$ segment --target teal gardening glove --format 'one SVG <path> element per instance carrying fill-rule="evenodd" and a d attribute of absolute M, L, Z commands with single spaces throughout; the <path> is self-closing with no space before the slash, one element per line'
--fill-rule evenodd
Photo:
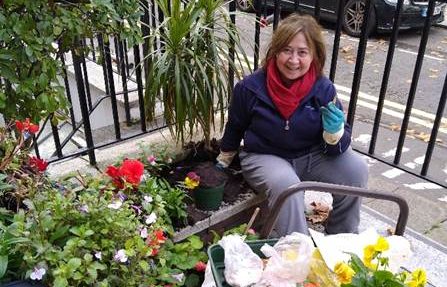
<path fill-rule="evenodd" d="M 336 105 L 331 101 L 326 107 L 321 107 L 320 110 L 322 114 L 323 130 L 324 128 L 323 134 L 323 138 L 325 142 L 331 145 L 336 145 L 344 134 L 344 115 L 343 111 L 336 107 Z"/>
<path fill-rule="evenodd" d="M 338 108 L 333 102 L 331 102 L 326 106 L 328 107 L 321 107 L 320 110 L 322 114 L 322 118 L 323 126 L 324 130 L 329 133 L 332 134 L 338 133 L 344 126 L 344 115 L 343 111 Z"/>

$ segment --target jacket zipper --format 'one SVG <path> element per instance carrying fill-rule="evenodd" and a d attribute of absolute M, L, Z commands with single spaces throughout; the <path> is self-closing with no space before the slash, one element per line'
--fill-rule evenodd
<path fill-rule="evenodd" d="M 287 131 L 290 129 L 289 124 L 289 120 L 286 120 L 285 127 L 283 128 Z"/>

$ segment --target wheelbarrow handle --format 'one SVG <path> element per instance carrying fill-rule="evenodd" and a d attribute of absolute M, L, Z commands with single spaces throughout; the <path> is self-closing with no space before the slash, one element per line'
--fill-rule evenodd
<path fill-rule="evenodd" d="M 298 192 L 308 190 L 324 192 L 328 192 L 334 194 L 365 197 L 392 201 L 398 204 L 399 208 L 399 214 L 396 226 L 395 233 L 397 235 L 403 235 L 408 220 L 409 208 L 405 199 L 400 196 L 379 191 L 375 191 L 364 188 L 317 182 L 301 182 L 291 186 L 282 193 L 273 204 L 267 220 L 262 229 L 260 234 L 261 238 L 268 238 L 278 217 L 280 210 L 283 204 L 288 197 Z"/>

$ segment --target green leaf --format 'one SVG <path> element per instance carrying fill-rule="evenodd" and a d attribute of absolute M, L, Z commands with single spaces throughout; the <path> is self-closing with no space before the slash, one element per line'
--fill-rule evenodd
<path fill-rule="evenodd" d="M 139 265 L 144 272 L 150 271 L 149 270 L 150 266 L 149 266 L 148 262 L 144 261 L 139 261 Z"/>
<path fill-rule="evenodd" d="M 190 237 L 189 236 L 188 240 L 190 243 L 192 248 L 198 250 L 203 248 L 203 241 L 198 236 L 194 235 Z"/>
<path fill-rule="evenodd" d="M 8 264 L 8 255 L 0 255 L 0 279 L 3 278 L 3 277 L 7 270 Z"/>
<path fill-rule="evenodd" d="M 68 232 L 69 227 L 68 225 L 57 228 L 54 232 L 53 232 L 49 240 L 51 243 L 61 238 L 65 235 L 67 235 L 67 230 Z"/>
<path fill-rule="evenodd" d="M 185 286 L 188 287 L 192 287 L 199 286 L 200 284 L 200 277 L 196 274 L 191 274 L 186 278 L 185 282 Z"/>
<path fill-rule="evenodd" d="M 53 281 L 54 287 L 64 287 L 69 286 L 68 281 L 67 279 L 61 276 L 57 276 L 54 281 L 54 283 Z"/>
<path fill-rule="evenodd" d="M 72 258 L 68 261 L 67 266 L 70 270 L 70 272 L 72 272 L 76 271 L 79 267 L 80 265 L 81 267 L 82 262 L 80 258 Z"/>

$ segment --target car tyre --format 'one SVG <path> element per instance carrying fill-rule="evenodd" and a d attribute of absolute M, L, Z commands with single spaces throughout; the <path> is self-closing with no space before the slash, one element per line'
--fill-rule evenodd
<path fill-rule="evenodd" d="M 342 23 L 344 30 L 348 35 L 356 37 L 360 37 L 361 33 L 362 25 L 366 8 L 365 1 L 363 0 L 349 0 L 346 4 L 344 8 L 343 19 Z M 369 27 L 367 33 L 368 36 L 376 30 L 377 23 L 376 22 L 376 16 L 374 7 L 372 5 L 371 9 L 371 13 L 369 19 Z"/>
<path fill-rule="evenodd" d="M 254 12 L 254 0 L 236 0 L 236 4 L 238 9 L 243 12 Z"/>

